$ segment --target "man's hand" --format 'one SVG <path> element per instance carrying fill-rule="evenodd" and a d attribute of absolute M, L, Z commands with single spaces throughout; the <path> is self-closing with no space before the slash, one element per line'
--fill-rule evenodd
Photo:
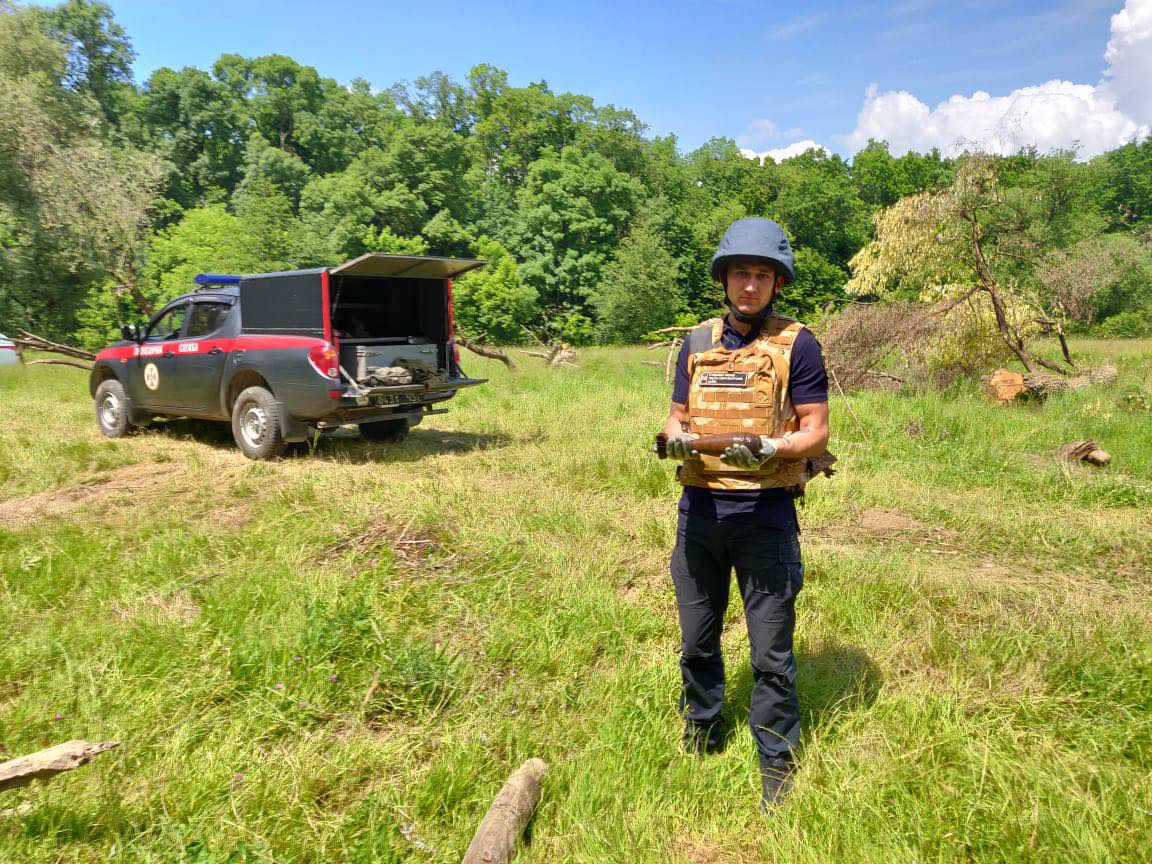
<path fill-rule="evenodd" d="M 754 455 L 748 447 L 742 444 L 735 445 L 728 447 L 720 457 L 722 462 L 733 467 L 744 469 L 755 469 L 760 467 L 775 455 L 777 448 L 774 442 L 766 436 L 760 436 L 761 450 L 760 455 Z"/>
<path fill-rule="evenodd" d="M 668 438 L 666 444 L 666 450 L 668 458 L 682 460 L 699 457 L 699 453 L 692 447 L 694 436 L 687 434 L 677 434 Z"/>

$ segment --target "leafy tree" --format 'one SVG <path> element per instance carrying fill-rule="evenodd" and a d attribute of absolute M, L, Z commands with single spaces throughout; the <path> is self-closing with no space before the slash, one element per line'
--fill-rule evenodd
<path fill-rule="evenodd" d="M 51 266 L 89 278 L 110 278 L 113 291 L 129 295 L 145 309 L 148 305 L 137 284 L 140 244 L 150 226 L 151 207 L 162 177 L 155 159 L 128 147 L 113 146 L 92 132 L 100 108 L 91 97 L 66 89 L 67 64 L 64 49 L 42 34 L 38 15 L 6 6 L 0 16 L 0 104 L 0 207 L 11 247 L 15 274 L 35 274 L 33 285 L 41 285 L 46 272 L 36 264 L 51 255 Z M 34 298 L 14 280 L 17 298 L 10 295 L 6 305 L 14 305 L 30 322 L 42 317 L 58 324 L 67 321 L 79 298 L 60 293 L 47 300 Z"/>
<path fill-rule="evenodd" d="M 133 79 L 131 65 L 136 56 L 126 32 L 114 19 L 112 10 L 107 4 L 90 0 L 68 0 L 60 5 L 41 11 L 48 34 L 67 50 L 67 68 L 62 82 L 67 88 L 92 98 L 99 107 L 105 121 L 116 126 L 132 91 Z"/>
<path fill-rule="evenodd" d="M 1066 199 L 1042 190 L 1014 188 L 1004 182 L 1005 177 L 1019 176 L 1021 161 L 974 155 L 959 166 L 954 183 L 946 191 L 908 196 L 876 217 L 876 238 L 852 260 L 853 277 L 847 288 L 854 293 L 881 296 L 897 295 L 902 286 L 918 290 L 923 298 L 945 298 L 954 304 L 982 296 L 992 311 L 1000 338 L 1027 369 L 1034 372 L 1041 366 L 1065 375 L 1076 369 L 1064 336 L 1068 321 L 1090 307 L 1091 295 L 1119 275 L 1115 260 L 1094 256 L 1097 249 L 1089 235 L 1072 244 L 1065 229 Z M 1029 345 L 1033 337 L 1047 330 L 1057 333 L 1065 362 L 1051 361 L 1035 353 Z M 1091 278 L 1072 280 L 1089 273 Z"/>
<path fill-rule="evenodd" d="M 216 62 L 213 68 L 214 76 L 247 106 L 247 112 L 257 130 L 273 145 L 288 152 L 297 152 L 299 142 L 296 135 L 299 115 L 315 114 L 322 103 L 328 89 L 337 87 L 332 79 L 322 79 L 314 68 L 301 65 L 290 57 L 276 54 L 250 59 L 234 54 L 224 54 Z"/>
<path fill-rule="evenodd" d="M 285 195 L 294 209 L 298 203 L 303 189 L 311 178 L 311 171 L 308 165 L 296 155 L 273 147 L 259 135 L 254 135 L 249 141 L 244 165 L 242 169 L 244 177 L 236 189 L 236 197 L 240 198 L 253 193 L 255 187 L 266 185 L 274 186 Z"/>
<path fill-rule="evenodd" d="M 586 305 L 598 284 L 603 266 L 611 256 L 643 192 L 639 182 L 615 170 L 603 156 L 567 148 L 560 154 L 549 153 L 532 164 L 525 186 L 518 197 L 519 213 L 510 233 L 521 263 L 521 277 L 552 312 L 575 311 L 590 319 Z"/>
<path fill-rule="evenodd" d="M 599 322 L 597 331 L 601 341 L 612 343 L 638 342 L 648 332 L 674 323 L 677 315 L 684 311 L 685 303 L 677 282 L 679 266 L 676 259 L 665 247 L 651 224 L 638 223 L 621 244 L 613 258 L 604 269 L 603 278 L 594 300 Z"/>
<path fill-rule="evenodd" d="M 1129 224 L 1152 225 L 1152 136 L 1138 143 L 1131 143 L 1103 155 L 1094 160 L 1102 171 L 1097 194 L 1103 210 L 1119 217 Z"/>
<path fill-rule="evenodd" d="M 787 228 L 793 244 L 817 250 L 827 261 L 843 267 L 869 238 L 869 218 L 867 209 L 858 195 L 847 166 L 839 156 L 828 156 L 818 151 L 810 150 L 787 161 L 778 168 L 782 179 L 782 188 L 772 210 Z"/>
<path fill-rule="evenodd" d="M 423 228 L 421 233 L 426 240 L 431 254 L 452 257 L 467 257 L 474 242 L 471 233 L 446 210 L 440 210 Z"/>
<path fill-rule="evenodd" d="M 891 155 L 886 142 L 870 139 L 864 149 L 855 154 L 852 162 L 851 173 L 858 189 L 861 200 L 870 207 L 874 208 L 891 206 L 901 197 L 911 191 L 900 169 L 900 164 Z"/>
<path fill-rule="evenodd" d="M 504 86 L 498 70 L 478 66 L 484 70 L 473 78 L 472 86 L 491 86 L 483 95 L 487 112 L 479 115 L 473 131 L 472 141 L 477 153 L 477 160 L 487 171 L 506 183 L 519 185 L 526 179 L 530 166 L 548 150 L 559 153 L 575 140 L 581 121 L 593 111 L 592 101 L 586 97 L 553 93 L 544 81 L 516 88 Z"/>
<path fill-rule="evenodd" d="M 403 81 L 393 86 L 389 92 L 395 102 L 417 121 L 439 124 L 457 133 L 468 134 L 474 120 L 471 101 L 465 88 L 440 71 L 435 71 L 431 75 L 419 77 L 412 86 Z"/>
<path fill-rule="evenodd" d="M 463 275 L 454 285 L 454 303 L 456 324 L 462 332 L 474 338 L 485 336 L 497 344 L 515 343 L 523 340 L 523 327 L 532 321 L 536 313 L 535 292 L 521 282 L 515 260 L 498 242 L 482 236 L 475 245 L 478 256 L 488 261 L 487 266 Z"/>
<path fill-rule="evenodd" d="M 845 297 L 844 287 L 848 280 L 848 273 L 830 262 L 814 249 L 799 247 L 795 251 L 796 280 L 783 290 L 776 301 L 775 307 L 780 313 L 807 321 L 820 312 L 827 303 Z"/>
<path fill-rule="evenodd" d="M 159 68 L 151 75 L 133 106 L 132 138 L 138 145 L 151 148 L 172 163 L 173 169 L 165 193 L 184 207 L 192 207 L 204 201 L 213 190 L 232 191 L 240 180 L 247 132 L 242 108 L 227 88 L 202 70 L 186 68 L 178 72 L 168 68 Z"/>

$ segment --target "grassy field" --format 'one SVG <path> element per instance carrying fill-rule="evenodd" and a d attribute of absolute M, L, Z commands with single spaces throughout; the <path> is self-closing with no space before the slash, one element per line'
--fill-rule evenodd
<path fill-rule="evenodd" d="M 668 388 L 641 349 L 582 351 L 579 370 L 546 371 L 526 357 L 518 374 L 466 355 L 468 372 L 493 378 L 396 445 L 363 443 L 351 429 L 321 441 L 316 452 L 258 465 L 241 457 L 225 431 L 181 421 L 115 442 L 98 436 L 81 371 L 40 365 L 0 377 L 0 759 L 73 738 L 123 742 L 85 769 L 1 798 L 1 862 L 457 862 L 503 779 L 529 756 L 551 766 L 521 862 L 1149 861 L 1152 838 L 1152 416 L 1130 392 L 1152 399 L 1152 341 L 1080 345 L 1121 367 L 1119 383 L 1034 404 L 996 409 L 969 387 L 934 395 L 859 394 L 833 400 L 833 449 L 841 458 L 837 477 L 813 483 L 801 514 L 807 569 L 796 639 L 806 738 L 795 792 L 778 815 L 763 816 L 746 704 L 751 685 L 743 621 L 735 604 L 726 632 L 731 736 L 725 753 L 699 761 L 678 752 L 676 616 L 666 562 L 673 538 L 677 492 L 669 467 L 645 451 L 667 410 Z M 1114 455 L 1109 469 L 1062 467 L 1051 456 L 1058 444 L 1091 436 Z"/>

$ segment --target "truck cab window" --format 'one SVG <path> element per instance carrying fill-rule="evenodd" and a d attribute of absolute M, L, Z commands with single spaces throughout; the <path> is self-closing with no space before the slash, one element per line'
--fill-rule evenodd
<path fill-rule="evenodd" d="M 209 335 L 220 329 L 232 307 L 230 303 L 214 302 L 197 302 L 193 304 L 184 338 L 197 338 Z"/>
<path fill-rule="evenodd" d="M 149 327 L 146 342 L 157 342 L 178 339 L 187 311 L 187 304 L 181 304 L 168 310 Z"/>

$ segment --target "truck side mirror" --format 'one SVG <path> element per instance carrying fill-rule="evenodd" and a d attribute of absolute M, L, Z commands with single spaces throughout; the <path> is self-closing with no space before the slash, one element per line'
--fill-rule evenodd
<path fill-rule="evenodd" d="M 121 326 L 121 335 L 127 340 L 135 342 L 142 342 L 142 329 L 139 324 L 133 323 Z"/>

